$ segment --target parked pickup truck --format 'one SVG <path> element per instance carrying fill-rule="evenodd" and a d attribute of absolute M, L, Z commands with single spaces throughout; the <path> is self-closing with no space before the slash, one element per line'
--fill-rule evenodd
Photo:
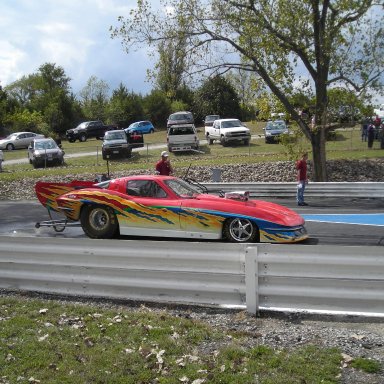
<path fill-rule="evenodd" d="M 106 131 L 112 130 L 117 128 L 112 125 L 105 125 L 102 121 L 98 120 L 99 121 L 87 121 L 80 124 L 75 128 L 66 131 L 66 136 L 69 142 L 75 142 L 77 139 L 81 142 L 85 142 L 89 138 L 93 138 L 102 139 Z"/>
<path fill-rule="evenodd" d="M 167 135 L 167 144 L 169 152 L 178 152 L 185 151 L 198 150 L 199 146 L 199 141 L 196 129 L 194 124 L 180 124 L 178 125 L 173 125 L 169 127 Z"/>
<path fill-rule="evenodd" d="M 126 134 L 123 130 L 112 130 L 106 132 L 104 136 L 102 147 L 102 157 L 104 160 L 109 159 L 113 157 L 131 157 L 132 149 L 128 142 Z"/>
<path fill-rule="evenodd" d="M 211 146 L 215 140 L 219 140 L 222 145 L 225 146 L 229 143 L 239 142 L 243 142 L 245 146 L 248 145 L 250 141 L 251 137 L 250 130 L 246 127 L 237 119 L 219 119 L 215 120 L 212 126 L 205 126 L 205 135 L 208 142 Z"/>

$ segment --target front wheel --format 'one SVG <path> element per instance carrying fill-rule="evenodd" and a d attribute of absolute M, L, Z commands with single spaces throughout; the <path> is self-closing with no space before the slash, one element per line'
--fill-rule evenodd
<path fill-rule="evenodd" d="M 15 148 L 13 144 L 7 144 L 6 149 L 9 151 L 16 149 Z"/>
<path fill-rule="evenodd" d="M 90 205 L 83 208 L 81 212 L 80 221 L 84 232 L 88 237 L 97 239 L 100 238 L 108 239 L 112 238 L 117 234 L 118 230 L 118 222 L 115 214 L 111 208 L 106 206 L 98 205 Z"/>
<path fill-rule="evenodd" d="M 81 134 L 79 137 L 79 141 L 81 142 L 85 142 L 87 139 L 86 135 L 85 134 Z"/>
<path fill-rule="evenodd" d="M 223 230 L 223 234 L 226 239 L 231 242 L 243 243 L 248 242 L 259 242 L 259 234 L 258 229 L 250 220 L 243 218 L 235 218 L 233 219 L 229 219 L 225 224 Z"/>

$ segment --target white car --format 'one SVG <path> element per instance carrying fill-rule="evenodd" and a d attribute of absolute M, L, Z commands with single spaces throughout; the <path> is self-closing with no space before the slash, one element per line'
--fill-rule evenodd
<path fill-rule="evenodd" d="M 214 140 L 218 140 L 224 147 L 229 143 L 235 143 L 241 142 L 248 146 L 251 138 L 250 130 L 247 127 L 243 125 L 241 121 L 237 119 L 219 119 L 215 120 L 212 126 L 205 126 L 205 135 L 209 145 L 213 144 Z"/>
<path fill-rule="evenodd" d="M 43 138 L 46 136 L 39 134 L 38 134 L 31 132 L 16 132 L 18 133 L 13 133 L 11 134 L 7 137 L 1 140 L 0 141 L 0 149 L 12 150 L 17 149 L 24 148 L 28 148 L 28 147 L 35 138 Z"/>

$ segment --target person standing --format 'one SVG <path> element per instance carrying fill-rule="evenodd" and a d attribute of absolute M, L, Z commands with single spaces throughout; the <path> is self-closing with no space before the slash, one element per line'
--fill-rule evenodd
<path fill-rule="evenodd" d="M 156 164 L 156 172 L 161 175 L 172 175 L 173 173 L 173 169 L 171 163 L 169 159 L 169 155 L 166 151 L 162 151 L 164 152 L 161 152 L 161 158 Z"/>
<path fill-rule="evenodd" d="M 304 152 L 302 155 L 301 159 L 296 162 L 297 178 L 297 202 L 298 206 L 305 206 L 309 205 L 304 201 L 304 194 L 305 188 L 308 182 L 307 173 L 307 165 L 308 153 Z"/>
<path fill-rule="evenodd" d="M 1 149 L 0 151 L 0 172 L 2 172 L 2 164 L 4 159 L 3 155 L 3 151 Z"/>
<path fill-rule="evenodd" d="M 368 127 L 368 135 L 367 133 L 368 139 L 368 148 L 371 149 L 372 149 L 373 144 L 375 135 L 375 129 L 373 124 L 371 122 Z"/>

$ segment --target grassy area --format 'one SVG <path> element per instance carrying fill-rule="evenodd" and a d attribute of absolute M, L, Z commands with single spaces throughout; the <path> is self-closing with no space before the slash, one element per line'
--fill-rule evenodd
<path fill-rule="evenodd" d="M 254 341 L 252 346 L 244 342 L 246 335 L 234 332 L 227 333 L 195 320 L 171 316 L 165 312 L 154 311 L 143 307 L 131 312 L 120 307 L 110 308 L 100 305 L 72 304 L 49 300 L 12 297 L 0 297 L 0 383 L 164 383 L 257 383 L 262 384 L 289 383 L 337 383 L 342 359 L 340 352 L 335 349 L 324 349 L 311 345 L 296 348 L 292 351 L 271 349 Z"/>
<path fill-rule="evenodd" d="M 223 147 L 218 143 L 211 145 L 201 145 L 201 153 L 189 153 L 171 154 L 171 158 L 176 170 L 189 166 L 191 163 L 196 166 L 217 166 L 225 164 L 253 163 L 286 160 L 291 160 L 286 147 L 281 144 L 266 144 L 263 138 L 259 137 L 263 132 L 263 123 L 247 123 L 254 136 L 249 146 L 242 145 Z M 101 156 L 101 140 L 90 139 L 84 143 L 77 142 L 73 143 L 63 142 L 63 147 L 67 155 L 65 166 L 34 170 L 30 164 L 23 164 L 7 165 L 4 173 L 0 174 L 0 180 L 10 181 L 27 177 L 39 178 L 45 175 L 59 175 L 91 173 L 95 174 L 107 172 L 107 165 Z M 354 129 L 337 131 L 335 139 L 327 142 L 327 159 L 363 159 L 384 157 L 384 150 L 380 149 L 380 143 L 375 140 L 373 150 L 368 150 L 366 141 L 362 143 L 359 126 Z M 139 152 L 134 152 L 131 159 L 109 161 L 110 172 L 136 169 L 153 170 L 155 162 L 159 159 L 160 151 L 165 148 L 150 149 L 152 145 L 166 144 L 166 131 L 160 131 L 145 135 L 145 148 Z M 26 150 L 5 152 L 5 160 L 9 160 L 28 157 Z M 310 150 L 310 145 L 306 139 L 300 138 L 296 144 L 297 148 L 305 148 Z M 87 156 L 72 158 L 68 156 L 74 153 L 93 153 Z M 200 139 L 204 140 L 204 129 L 199 130 Z"/>

